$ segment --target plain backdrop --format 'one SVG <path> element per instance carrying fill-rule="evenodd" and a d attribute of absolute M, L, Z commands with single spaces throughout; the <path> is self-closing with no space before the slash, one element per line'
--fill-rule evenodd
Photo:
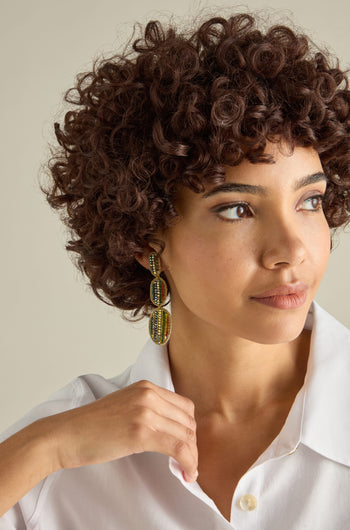
<path fill-rule="evenodd" d="M 290 18 L 322 46 L 326 46 L 340 58 L 342 67 L 350 67 L 349 29 L 350 2 L 335 0 L 330 4 L 314 0 L 270 1 L 255 0 L 243 5 L 225 1 L 221 3 L 159 0 L 92 0 L 1 0 L 0 8 L 1 100 L 1 159 L 1 263 L 0 432 L 40 401 L 78 375 L 86 373 L 98 373 L 111 378 L 133 362 L 148 336 L 147 321 L 132 325 L 122 320 L 119 310 L 111 308 L 97 299 L 65 250 L 66 232 L 56 213 L 50 210 L 39 188 L 40 167 L 48 158 L 48 142 L 53 139 L 53 122 L 62 119 L 62 97 L 65 90 L 73 85 L 76 74 L 89 69 L 95 57 L 118 50 L 129 37 L 134 23 L 166 18 L 172 14 L 187 21 L 207 7 L 214 15 L 242 10 L 270 8 L 273 20 Z M 316 301 L 350 328 L 348 265 L 350 254 L 350 235 L 345 233 L 339 235 Z"/>

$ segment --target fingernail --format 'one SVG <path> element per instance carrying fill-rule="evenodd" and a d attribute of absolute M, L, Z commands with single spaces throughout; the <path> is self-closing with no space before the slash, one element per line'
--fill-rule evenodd
<path fill-rule="evenodd" d="M 190 482 L 189 478 L 186 472 L 184 471 L 182 471 L 182 475 L 184 480 L 188 482 Z"/>
<path fill-rule="evenodd" d="M 193 482 L 197 479 L 198 475 L 198 471 L 196 470 L 194 477 L 192 479 L 184 470 L 182 473 L 183 477 L 186 482 Z"/>

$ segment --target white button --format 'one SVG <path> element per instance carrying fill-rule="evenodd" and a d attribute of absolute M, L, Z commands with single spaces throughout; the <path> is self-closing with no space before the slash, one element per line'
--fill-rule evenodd
<path fill-rule="evenodd" d="M 257 500 L 255 496 L 251 494 L 246 494 L 239 499 L 239 505 L 242 510 L 246 511 L 250 511 L 254 510 L 257 506 Z"/>

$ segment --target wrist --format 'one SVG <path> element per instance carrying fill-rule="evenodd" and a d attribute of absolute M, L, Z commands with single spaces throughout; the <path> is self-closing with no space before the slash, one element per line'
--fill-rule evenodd
<path fill-rule="evenodd" d="M 59 469 L 59 462 L 56 456 L 57 455 L 55 439 L 50 432 L 50 424 L 44 418 L 31 424 L 7 439 L 0 446 L 0 517 L 37 484 L 51 474 Z"/>
<path fill-rule="evenodd" d="M 39 419 L 29 426 L 30 430 L 28 433 L 28 450 L 34 452 L 41 464 L 41 474 L 45 476 L 45 477 L 61 469 L 60 453 L 59 449 L 60 445 L 60 438 L 58 426 L 58 422 L 55 415 Z"/>

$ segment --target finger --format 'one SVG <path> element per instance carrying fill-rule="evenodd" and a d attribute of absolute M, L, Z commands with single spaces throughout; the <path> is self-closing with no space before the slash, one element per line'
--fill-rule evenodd
<path fill-rule="evenodd" d="M 190 416 L 194 417 L 194 409 L 195 409 L 193 401 L 186 397 L 169 390 L 161 387 L 151 382 L 146 380 L 142 380 L 137 383 L 143 388 L 152 390 L 158 395 L 170 403 L 178 407 L 184 411 Z"/>
<path fill-rule="evenodd" d="M 177 437 L 166 431 L 158 432 L 148 427 L 148 432 L 145 431 L 145 443 L 148 448 L 144 450 L 159 452 L 174 458 L 179 464 L 186 474 L 190 481 L 195 480 L 198 474 L 197 470 L 198 468 L 198 455 L 197 448 L 193 443 L 189 443 L 183 440 L 183 437 Z"/>
<path fill-rule="evenodd" d="M 161 434 L 166 433 L 171 435 L 180 440 L 182 440 L 189 445 L 192 451 L 195 458 L 197 459 L 198 457 L 197 443 L 196 430 L 168 417 L 162 415 L 155 412 L 154 411 L 152 420 L 147 426 L 153 430 Z"/>
<path fill-rule="evenodd" d="M 157 413 L 165 417 L 175 421 L 196 432 L 197 426 L 195 418 L 177 406 L 165 400 L 159 398 L 155 409 Z"/>
<path fill-rule="evenodd" d="M 164 417 L 177 422 L 194 431 L 196 431 L 196 422 L 195 418 L 176 405 L 164 399 L 153 389 L 149 389 L 146 394 L 144 392 L 140 397 L 136 404 L 137 407 L 141 406 L 151 410 Z"/>
<path fill-rule="evenodd" d="M 147 436 L 148 431 L 143 428 L 145 428 L 160 434 L 168 434 L 188 444 L 193 453 L 193 455 L 197 460 L 198 456 L 196 433 L 195 429 L 192 429 L 181 423 L 160 414 L 154 410 L 144 407 L 138 407 L 133 414 L 133 422 L 131 428 L 135 430 L 136 434 L 140 435 L 139 439 L 142 444 L 145 440 L 144 435 L 146 432 L 146 442 L 148 441 Z M 141 449 L 146 450 L 143 446 Z"/>

